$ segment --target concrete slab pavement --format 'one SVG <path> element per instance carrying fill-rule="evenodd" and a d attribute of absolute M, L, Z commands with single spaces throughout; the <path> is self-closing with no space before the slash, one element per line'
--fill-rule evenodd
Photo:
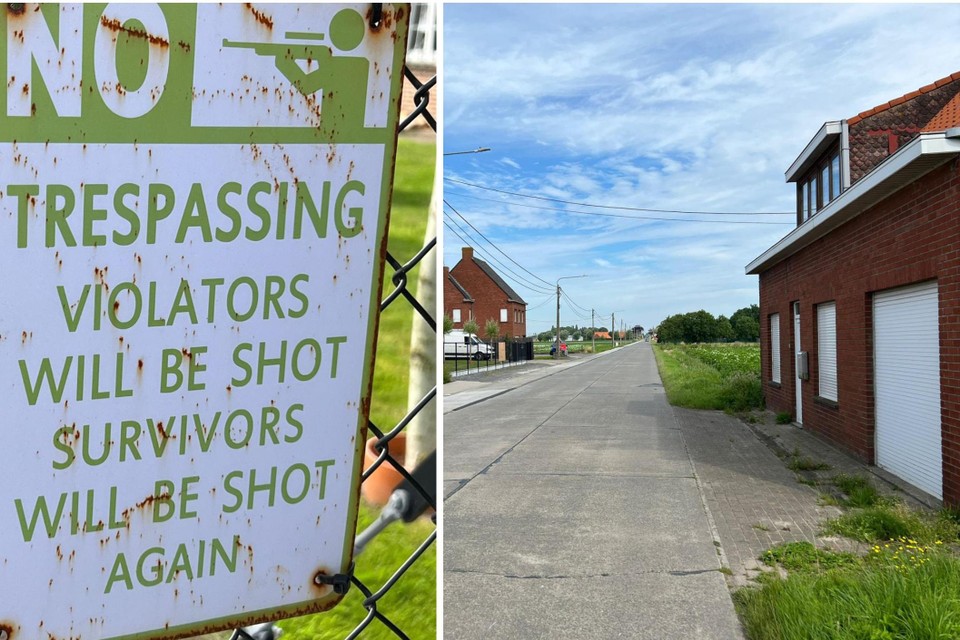
<path fill-rule="evenodd" d="M 475 404 L 464 403 L 444 413 L 444 638 L 570 638 L 603 637 L 730 640 L 743 637 L 720 569 L 713 531 L 679 425 L 666 402 L 649 345 L 641 344 L 612 351 L 500 392 Z"/>

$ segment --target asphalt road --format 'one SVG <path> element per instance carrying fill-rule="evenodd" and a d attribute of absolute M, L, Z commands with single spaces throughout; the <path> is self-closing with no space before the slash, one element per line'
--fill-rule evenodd
<path fill-rule="evenodd" d="M 720 567 L 714 534 L 693 465 L 671 406 L 667 404 L 649 344 L 641 343 L 597 356 L 502 394 L 444 415 L 443 491 L 444 639 L 551 638 L 739 639 L 743 638 Z"/>

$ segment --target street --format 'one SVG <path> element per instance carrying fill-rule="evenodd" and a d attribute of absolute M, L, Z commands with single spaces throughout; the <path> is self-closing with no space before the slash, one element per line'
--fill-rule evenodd
<path fill-rule="evenodd" d="M 567 638 L 742 639 L 717 552 L 718 540 L 674 410 L 667 404 L 650 345 L 643 342 L 560 366 L 487 399 L 458 405 L 444 414 L 444 578 L 444 638 Z"/>

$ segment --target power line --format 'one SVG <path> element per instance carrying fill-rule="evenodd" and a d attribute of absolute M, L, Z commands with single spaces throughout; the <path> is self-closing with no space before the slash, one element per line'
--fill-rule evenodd
<path fill-rule="evenodd" d="M 530 281 L 519 275 L 500 261 L 487 254 L 475 247 L 474 250 L 487 260 L 494 262 L 499 267 L 512 275 L 520 281 L 525 284 L 527 288 L 538 293 L 547 293 L 549 290 L 538 284 Z M 445 211 L 444 216 L 454 224 L 465 236 L 469 237 L 470 233 L 462 227 Z M 465 239 L 460 234 L 456 235 L 468 246 L 477 244 Z"/>
<path fill-rule="evenodd" d="M 619 210 L 662 213 L 696 214 L 711 215 L 795 215 L 795 212 L 725 212 L 677 210 L 610 205 L 603 205 L 566 200 L 555 198 L 519 193 L 485 186 L 453 178 L 445 177 L 444 180 L 478 189 L 496 192 L 519 197 L 541 200 L 586 207 L 613 210 Z"/>
<path fill-rule="evenodd" d="M 543 288 L 542 286 L 531 283 L 520 276 L 498 261 L 488 256 L 483 252 L 475 248 L 474 250 L 482 257 L 492 262 L 497 262 L 498 266 L 508 272 L 519 280 L 521 286 L 538 294 L 551 293 L 550 291 Z M 444 225 L 449 229 L 463 242 L 465 246 L 470 246 L 476 244 L 464 238 L 453 226 L 444 219 Z M 445 217 L 451 221 L 454 225 L 458 224 L 449 215 L 444 212 Z M 469 236 L 469 234 L 457 225 L 460 231 Z"/>
<path fill-rule="evenodd" d="M 556 213 L 635 220 L 643 220 L 677 222 L 690 222 L 708 224 L 724 224 L 785 225 L 793 225 L 793 222 L 754 221 L 734 220 L 710 220 L 631 215 L 568 210 L 506 201 L 485 199 L 460 193 L 452 194 L 448 192 L 448 196 L 453 195 L 491 202 L 495 202 L 504 205 L 550 211 Z M 721 213 L 695 212 L 684 212 L 693 214 L 702 213 L 712 215 L 726 215 Z M 760 214 L 741 214 L 745 215 L 762 215 Z M 765 215 L 782 215 L 780 214 L 761 214 Z M 741 215 L 739 214 L 725 214 L 729 215 Z M 598 205 L 586 205 L 590 206 L 600 206 Z"/>
<path fill-rule="evenodd" d="M 548 286 L 552 286 L 551 283 L 534 274 L 514 260 L 481 232 L 473 225 L 451 204 L 444 198 L 444 203 L 459 217 L 478 234 L 499 252 L 526 273 Z"/>

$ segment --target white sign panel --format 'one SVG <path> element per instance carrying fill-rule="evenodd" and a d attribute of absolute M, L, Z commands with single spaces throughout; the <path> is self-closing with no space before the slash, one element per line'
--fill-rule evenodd
<path fill-rule="evenodd" d="M 4 400 L 0 428 L 7 460 L 0 490 L 0 634 L 5 639 L 174 637 L 329 608 L 341 598 L 321 578 L 346 573 L 351 563 L 396 135 L 408 7 L 387 5 L 374 24 L 371 5 L 136 4 L 59 5 L 6 4 L 3 12 L 5 91 L 0 93 L 0 251 L 0 391 Z"/>

